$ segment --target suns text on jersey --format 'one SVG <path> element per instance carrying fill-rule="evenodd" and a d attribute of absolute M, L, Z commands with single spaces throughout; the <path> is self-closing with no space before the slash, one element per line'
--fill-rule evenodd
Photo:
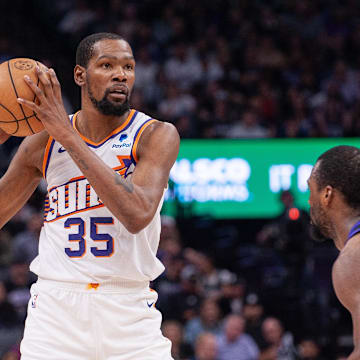
<path fill-rule="evenodd" d="M 103 206 L 103 204 L 92 187 L 84 176 L 80 176 L 69 180 L 67 183 L 49 189 L 45 201 L 45 206 L 44 221 L 47 222 L 53 221 L 65 216 Z M 125 178 L 131 174 L 134 168 L 134 165 L 131 159 L 131 156 L 125 155 L 116 155 L 120 165 L 112 169 Z"/>
<path fill-rule="evenodd" d="M 64 216 L 70 215 L 78 212 L 88 210 L 97 207 L 104 206 L 92 187 L 90 185 L 87 179 L 83 177 L 73 179 L 65 184 L 53 188 L 49 190 L 47 198 L 45 201 L 45 221 L 52 221 Z"/>

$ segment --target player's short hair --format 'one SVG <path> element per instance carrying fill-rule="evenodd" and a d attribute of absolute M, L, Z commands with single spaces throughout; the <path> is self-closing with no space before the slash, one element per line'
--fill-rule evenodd
<path fill-rule="evenodd" d="M 332 148 L 320 155 L 317 161 L 317 168 L 314 174 L 314 178 L 319 188 L 322 189 L 326 186 L 329 185 L 341 192 L 349 206 L 355 209 L 360 209 L 360 149 L 354 146 L 341 145 Z"/>
<path fill-rule="evenodd" d="M 94 49 L 94 44 L 100 41 L 109 39 L 110 40 L 122 40 L 126 41 L 124 38 L 117 34 L 113 33 L 102 32 L 100 33 L 96 33 L 88 36 L 83 39 L 79 44 L 76 51 L 76 64 L 86 68 L 90 59 L 93 55 Z"/>

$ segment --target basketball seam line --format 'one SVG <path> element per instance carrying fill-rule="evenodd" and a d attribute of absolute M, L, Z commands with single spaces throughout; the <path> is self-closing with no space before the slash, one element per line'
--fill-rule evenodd
<path fill-rule="evenodd" d="M 9 109 L 7 109 L 4 105 L 0 103 L 1 108 L 2 107 L 9 112 L 10 112 L 10 113 L 14 118 L 14 120 L 10 121 L 6 121 L 0 120 L 0 123 L 9 124 L 13 123 L 18 121 L 18 122 L 35 117 L 37 120 L 42 121 L 38 119 L 36 114 L 31 115 L 26 118 L 16 119 Z"/>
<path fill-rule="evenodd" d="M 19 97 L 14 82 L 11 71 L 10 65 L 10 61 L 8 61 L 8 69 L 10 77 L 13 87 L 14 90 L 17 98 Z M 29 122 L 22 105 L 20 103 L 19 105 L 21 110 L 23 114 L 24 118 L 26 121 L 28 126 L 33 134 L 35 134 L 35 133 L 32 128 Z M 17 125 L 19 129 L 19 126 L 18 122 L 17 120 Z M 17 130 L 18 132 L 18 129 Z"/>
<path fill-rule="evenodd" d="M 33 110 L 33 115 L 31 116 L 34 116 L 40 123 L 41 121 L 37 116 L 36 112 L 34 111 Z M 37 82 L 37 86 L 39 86 L 40 79 L 38 75 Z M 36 98 L 36 94 L 34 94 L 33 102 L 35 102 Z M 39 64 L 37 60 L 36 62 L 39 67 Z"/>
<path fill-rule="evenodd" d="M 19 129 L 19 124 L 17 119 L 15 115 L 8 109 L 4 106 L 2 105 L 7 111 L 11 113 L 11 114 L 14 118 L 16 123 L 17 128 L 16 129 L 12 134 L 16 133 Z M 8 71 L 10 79 L 13 85 L 12 77 L 9 64 L 10 62 L 9 60 L 7 63 L 8 67 Z M 16 91 L 15 89 L 15 93 L 16 95 Z"/>

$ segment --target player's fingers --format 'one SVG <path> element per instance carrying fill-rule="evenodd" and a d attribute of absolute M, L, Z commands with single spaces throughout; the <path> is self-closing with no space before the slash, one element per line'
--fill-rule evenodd
<path fill-rule="evenodd" d="M 32 80 L 27 74 L 26 76 L 25 74 L 24 79 L 27 84 L 35 94 L 37 98 L 39 98 L 40 99 L 44 97 L 44 93 Z"/>
<path fill-rule="evenodd" d="M 36 68 L 36 72 L 38 76 L 41 83 L 43 84 L 45 95 L 51 95 L 53 90 L 52 89 L 52 85 L 49 79 L 48 72 L 48 70 L 45 71 L 42 69 L 37 64 Z"/>
<path fill-rule="evenodd" d="M 59 82 L 55 72 L 52 68 L 49 70 L 50 80 L 52 84 L 53 90 L 56 97 L 61 98 L 61 87 L 60 82 Z"/>
<path fill-rule="evenodd" d="M 17 98 L 17 102 L 20 104 L 25 106 L 31 109 L 36 112 L 38 112 L 38 107 L 34 102 L 21 98 Z"/>

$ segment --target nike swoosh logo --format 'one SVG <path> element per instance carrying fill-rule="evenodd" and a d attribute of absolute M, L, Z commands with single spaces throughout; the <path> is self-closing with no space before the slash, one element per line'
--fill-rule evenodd
<path fill-rule="evenodd" d="M 58 149 L 58 153 L 62 153 L 66 151 L 63 147 L 61 147 Z"/>
<path fill-rule="evenodd" d="M 150 303 L 147 301 L 147 304 L 149 308 L 154 304 L 154 302 Z"/>

